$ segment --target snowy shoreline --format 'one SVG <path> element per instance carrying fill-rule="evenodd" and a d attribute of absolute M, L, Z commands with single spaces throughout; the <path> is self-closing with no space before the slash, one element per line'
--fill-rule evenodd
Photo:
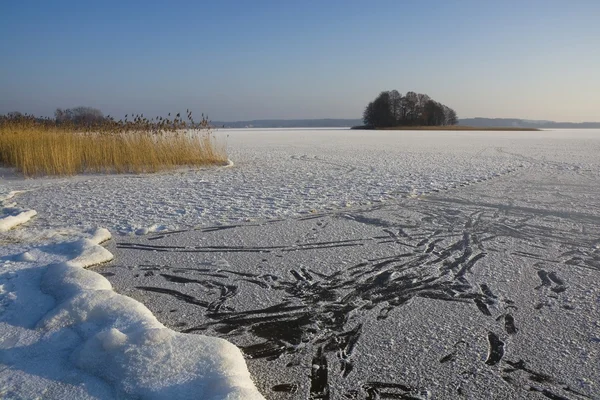
<path fill-rule="evenodd" d="M 218 338 L 177 333 L 163 326 L 143 304 L 113 291 L 112 286 L 102 275 L 86 268 L 113 260 L 113 255 L 100 244 L 112 238 L 108 230 L 102 228 L 83 234 L 83 238 L 34 247 L 23 253 L 3 258 L 0 280 L 1 293 L 0 334 L 3 343 L 0 361 L 13 372 L 2 375 L 0 393 L 4 398 L 28 398 L 37 394 L 52 398 L 95 398 L 99 392 L 104 398 L 130 396 L 151 399 L 173 398 L 240 399 L 261 399 L 252 382 L 239 349 L 226 341 Z M 19 225 L 8 216 L 0 221 L 9 219 L 11 229 Z M 33 216 L 32 210 L 20 212 L 17 216 Z M 30 218 L 20 217 L 17 222 L 25 223 Z M 17 194 L 12 191 L 3 202 Z M 48 393 L 47 387 L 58 386 Z"/>

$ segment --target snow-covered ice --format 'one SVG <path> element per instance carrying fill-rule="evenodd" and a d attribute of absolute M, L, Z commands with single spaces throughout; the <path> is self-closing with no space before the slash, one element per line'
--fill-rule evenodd
<path fill-rule="evenodd" d="M 8 398 L 225 398 L 260 398 L 254 382 L 266 398 L 375 398 L 386 395 L 419 398 L 453 398 L 461 393 L 468 397 L 595 398 L 600 396 L 598 356 L 600 209 L 600 131 L 488 132 L 386 132 L 299 130 L 221 130 L 216 134 L 227 142 L 232 163 L 226 167 L 186 170 L 150 175 L 86 175 L 77 177 L 22 179 L 7 171 L 0 185 L 1 218 L 37 211 L 0 235 L 0 396 Z M 115 253 L 116 259 L 103 267 L 85 268 L 110 260 Z"/>

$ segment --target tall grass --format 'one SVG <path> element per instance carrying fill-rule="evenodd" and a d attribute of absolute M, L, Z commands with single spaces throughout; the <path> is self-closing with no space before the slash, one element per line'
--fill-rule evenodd
<path fill-rule="evenodd" d="M 135 117 L 133 121 L 124 120 L 116 121 L 109 117 L 100 122 L 84 126 L 77 126 L 68 123 L 58 124 L 53 120 L 41 120 L 27 115 L 14 117 L 0 116 L 0 164 L 9 167 L 14 167 L 26 176 L 45 175 L 70 175 L 87 172 L 131 173 L 152 172 L 183 166 L 194 166 L 225 163 L 227 159 L 225 148 L 217 144 L 206 117 L 199 123 L 195 123 L 188 111 L 188 122 L 184 122 L 178 113 L 174 120 L 159 117 L 149 120 L 140 115 Z"/>

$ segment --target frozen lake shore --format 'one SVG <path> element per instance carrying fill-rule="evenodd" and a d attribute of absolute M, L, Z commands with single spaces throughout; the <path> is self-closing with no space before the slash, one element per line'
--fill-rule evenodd
<path fill-rule="evenodd" d="M 117 292 L 142 302 L 164 326 L 178 332 L 221 337 L 240 347 L 257 388 L 268 399 L 485 398 L 598 398 L 600 329 L 600 160 L 600 131 L 512 132 L 369 132 L 336 130 L 218 131 L 228 142 L 234 167 L 138 176 L 90 176 L 25 180 L 12 176 L 2 182 L 0 194 L 19 191 L 13 206 L 6 197 L 4 212 L 9 218 L 34 209 L 38 213 L 25 227 L 3 233 L 0 254 L 4 268 L 13 271 L 2 275 L 3 322 L 19 301 L 15 301 L 14 275 L 25 269 L 40 268 L 69 256 L 61 244 L 99 226 L 108 228 L 114 239 L 104 244 L 114 256 L 112 263 L 90 268 L 106 277 Z M 0 358 L 5 367 L 0 376 L 4 390 L 15 382 L 15 360 Z M 111 398 L 111 391 L 102 386 L 95 394 L 78 387 L 91 398 Z M 15 336 L 6 334 L 2 339 L 3 349 L 15 348 Z M 60 386 L 64 378 L 39 371 L 40 375 Z M 26 398 L 28 392 L 10 392 L 15 398 Z"/>

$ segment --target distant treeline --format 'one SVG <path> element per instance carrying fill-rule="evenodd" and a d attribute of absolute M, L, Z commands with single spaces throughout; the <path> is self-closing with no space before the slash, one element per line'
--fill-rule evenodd
<path fill-rule="evenodd" d="M 30 122 L 36 122 L 39 124 L 58 126 L 67 124 L 72 126 L 85 127 L 95 126 L 103 124 L 113 119 L 109 116 L 105 117 L 102 112 L 98 109 L 90 107 L 85 107 L 81 106 L 68 109 L 57 108 L 54 114 L 55 118 L 43 117 L 37 117 L 33 115 L 19 112 L 18 111 L 10 112 L 1 118 L 5 121 L 26 120 Z"/>
<path fill-rule="evenodd" d="M 468 118 L 459 120 L 460 125 L 464 125 L 476 127 L 512 127 L 527 128 L 550 129 L 600 129 L 600 122 L 583 122 L 579 123 L 565 122 L 559 122 L 543 120 L 529 120 L 509 118 Z"/>
<path fill-rule="evenodd" d="M 126 114 L 124 119 L 117 120 L 110 115 L 104 116 L 101 110 L 95 108 L 82 106 L 67 109 L 57 108 L 54 114 L 54 118 L 46 117 L 37 117 L 33 115 L 19 112 L 10 112 L 5 115 L 0 115 L 0 124 L 19 122 L 36 123 L 38 127 L 44 126 L 49 127 L 61 127 L 65 129 L 74 128 L 98 132 L 114 132 L 137 131 L 154 132 L 175 131 L 179 129 L 194 128 L 206 129 L 211 127 L 208 117 L 202 114 L 200 121 L 195 121 L 190 110 L 186 110 L 186 114 L 178 113 L 172 117 L 170 112 L 166 117 L 158 116 L 149 118 L 141 114 Z"/>
<path fill-rule="evenodd" d="M 408 92 L 403 96 L 396 90 L 381 92 L 374 101 L 370 102 L 365 109 L 363 115 L 363 121 L 366 127 L 378 128 L 382 128 L 402 126 L 431 126 L 454 125 L 458 123 L 457 113 L 454 110 L 432 99 L 428 95 L 412 92 Z"/>
<path fill-rule="evenodd" d="M 69 123 L 77 125 L 94 125 L 103 123 L 106 118 L 100 110 L 95 108 L 82 106 L 69 109 L 65 109 L 57 108 L 55 112 L 55 119 L 58 124 Z"/>
<path fill-rule="evenodd" d="M 211 121 L 211 125 L 215 127 L 230 128 L 330 128 L 351 127 L 362 123 L 361 119 L 333 119 L 329 118 L 327 119 L 272 119 L 256 120 L 234 121 L 227 122 L 225 121 Z"/>

